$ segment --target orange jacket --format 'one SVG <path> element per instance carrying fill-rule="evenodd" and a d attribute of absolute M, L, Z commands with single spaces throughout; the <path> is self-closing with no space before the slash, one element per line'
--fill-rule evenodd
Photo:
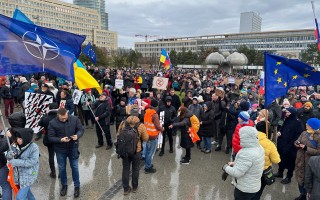
<path fill-rule="evenodd" d="M 153 119 L 154 119 L 153 115 L 157 115 L 158 116 L 157 112 L 153 109 L 147 109 L 145 113 L 144 120 L 144 124 L 147 130 L 148 136 L 149 134 L 149 139 L 156 139 L 161 131 L 157 129 L 157 128 Z M 158 119 L 159 121 L 159 118 Z"/>

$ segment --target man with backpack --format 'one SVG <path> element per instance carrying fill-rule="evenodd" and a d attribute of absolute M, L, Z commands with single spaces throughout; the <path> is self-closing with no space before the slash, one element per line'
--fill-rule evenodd
<path fill-rule="evenodd" d="M 116 151 L 122 159 L 123 168 L 122 177 L 122 183 L 124 190 L 124 195 L 128 195 L 131 191 L 136 194 L 138 187 L 138 183 L 140 162 L 141 158 L 142 144 L 141 140 L 145 142 L 148 141 L 149 138 L 146 127 L 141 123 L 138 117 L 134 116 L 130 116 L 120 124 L 118 133 L 117 138 Z M 132 164 L 132 189 L 129 185 L 129 181 L 130 167 Z"/>

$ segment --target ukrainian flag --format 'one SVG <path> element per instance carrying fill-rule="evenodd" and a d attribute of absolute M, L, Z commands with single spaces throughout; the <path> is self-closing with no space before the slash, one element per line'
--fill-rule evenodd
<path fill-rule="evenodd" d="M 82 63 L 78 60 L 74 63 L 74 70 L 75 82 L 79 89 L 80 90 L 86 89 L 89 88 L 96 88 L 101 95 L 102 91 L 102 90 L 99 84 L 95 78 L 90 75 Z"/>

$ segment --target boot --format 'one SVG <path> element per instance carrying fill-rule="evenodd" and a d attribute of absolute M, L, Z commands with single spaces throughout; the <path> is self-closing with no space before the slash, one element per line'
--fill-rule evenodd
<path fill-rule="evenodd" d="M 280 182 L 283 184 L 289 184 L 291 182 L 291 178 L 287 177 Z"/>
<path fill-rule="evenodd" d="M 173 153 L 173 147 L 171 145 L 169 152 L 169 153 Z"/>
<path fill-rule="evenodd" d="M 278 171 L 278 172 L 274 174 L 274 177 L 279 178 L 283 178 L 283 173 Z"/>
<path fill-rule="evenodd" d="M 79 197 L 80 193 L 80 187 L 75 187 L 74 192 L 74 197 L 77 198 Z"/>
<path fill-rule="evenodd" d="M 214 150 L 217 151 L 221 151 L 221 146 L 220 145 Z"/>
<path fill-rule="evenodd" d="M 65 186 L 62 186 L 62 188 L 60 192 L 60 196 L 65 196 L 66 195 L 68 186 L 67 185 L 63 185 Z"/>
<path fill-rule="evenodd" d="M 164 151 L 162 149 L 159 154 L 160 157 L 164 155 Z"/>
<path fill-rule="evenodd" d="M 55 179 L 56 177 L 56 173 L 55 172 L 51 172 L 50 175 L 50 177 Z"/>
<path fill-rule="evenodd" d="M 306 198 L 307 200 L 306 195 L 299 194 L 301 195 L 293 200 L 306 200 Z"/>

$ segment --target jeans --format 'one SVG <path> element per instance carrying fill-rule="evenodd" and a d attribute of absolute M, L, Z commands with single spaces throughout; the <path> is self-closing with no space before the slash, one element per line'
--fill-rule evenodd
<path fill-rule="evenodd" d="M 108 146 L 112 146 L 113 144 L 111 138 L 110 127 L 111 126 L 104 123 L 106 122 L 103 122 L 99 121 L 100 124 L 102 128 L 103 129 L 101 130 L 98 124 L 96 122 L 96 135 L 97 133 L 98 143 L 99 145 L 103 145 L 103 140 L 102 130 L 103 130 L 104 131 L 107 143 Z"/>
<path fill-rule="evenodd" d="M 65 153 L 60 153 L 56 152 L 57 161 L 59 169 L 60 178 L 61 180 L 61 184 L 64 186 L 68 185 L 67 181 L 67 177 L 66 166 L 67 156 L 69 159 L 69 161 L 72 172 L 72 176 L 74 184 L 74 187 L 80 187 L 79 173 L 78 164 L 78 159 L 72 159 L 71 154 Z"/>
<path fill-rule="evenodd" d="M 140 153 L 137 153 L 132 156 L 130 156 L 126 158 L 122 158 L 123 169 L 122 174 L 122 183 L 124 190 L 124 191 L 128 191 L 129 187 L 129 182 L 130 170 L 131 164 L 132 166 L 132 186 L 133 188 L 137 188 L 138 187 L 138 183 L 140 166 L 140 161 L 141 157 Z"/>
<path fill-rule="evenodd" d="M 142 151 L 142 157 L 145 158 L 146 150 L 146 142 L 143 141 L 142 146 L 143 150 Z"/>
<path fill-rule="evenodd" d="M 5 200 L 11 200 L 12 198 L 12 189 L 9 183 L 10 182 L 7 182 L 8 173 L 9 171 L 7 167 L 8 166 L 5 166 L 0 169 L 0 186 L 2 189 L 2 199 Z"/>
<path fill-rule="evenodd" d="M 306 189 L 304 187 L 304 183 L 301 184 L 303 185 L 300 185 L 298 184 L 300 194 L 302 195 L 306 195 L 307 193 Z"/>
<path fill-rule="evenodd" d="M 157 145 L 157 139 L 153 139 L 155 140 L 148 140 L 150 141 L 146 142 L 146 146 L 145 163 L 145 169 L 151 169 L 153 167 L 152 163 L 153 157 L 155 153 Z"/>
<path fill-rule="evenodd" d="M 16 200 L 35 200 L 35 198 L 31 191 L 31 189 L 29 185 L 28 187 L 20 188 L 18 193 L 16 197 Z"/>
<path fill-rule="evenodd" d="M 211 150 L 212 145 L 211 142 L 211 137 L 202 137 L 202 138 L 204 149 Z"/>
<path fill-rule="evenodd" d="M 256 195 L 256 193 L 247 193 L 243 192 L 236 188 L 235 187 L 234 194 L 234 199 L 237 200 L 254 200 L 254 199 Z"/>

